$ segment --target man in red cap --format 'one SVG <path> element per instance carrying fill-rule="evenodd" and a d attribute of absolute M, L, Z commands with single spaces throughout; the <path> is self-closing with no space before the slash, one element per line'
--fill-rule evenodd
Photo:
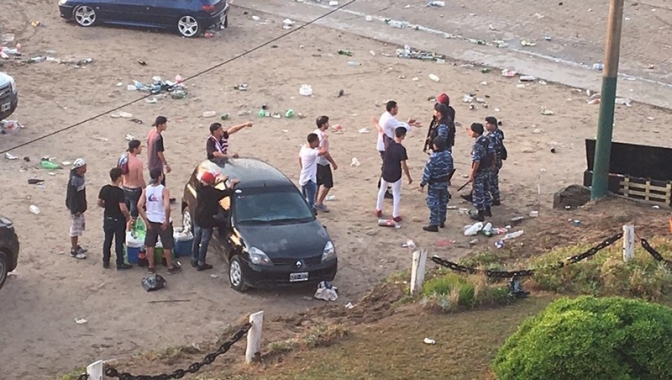
<path fill-rule="evenodd" d="M 208 247 L 213 234 L 213 230 L 216 224 L 215 218 L 219 213 L 221 200 L 233 194 L 235 185 L 240 182 L 237 180 L 232 180 L 230 186 L 223 190 L 216 189 L 216 185 L 227 180 L 227 176 L 219 176 L 207 171 L 201 175 L 200 182 L 197 186 L 196 191 L 196 199 L 197 203 L 194 214 L 193 232 L 194 236 L 192 251 L 191 265 L 201 271 L 211 269 L 212 265 L 206 263 L 205 259 Z"/>
<path fill-rule="evenodd" d="M 438 104 L 444 104 L 447 108 L 447 115 L 453 125 L 453 129 L 454 131 L 455 112 L 454 108 L 450 106 L 450 99 L 448 95 L 443 93 L 435 97 L 436 102 L 434 110 Z M 436 136 L 435 129 L 440 125 L 440 121 L 434 114 L 429 127 L 424 147 L 423 148 L 423 152 L 427 153 L 427 150 L 431 148 L 432 144 L 433 136 Z"/>

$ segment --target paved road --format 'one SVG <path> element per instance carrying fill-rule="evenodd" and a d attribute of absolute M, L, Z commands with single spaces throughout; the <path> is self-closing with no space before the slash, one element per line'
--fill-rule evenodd
<path fill-rule="evenodd" d="M 507 0 L 445 1 L 445 7 L 428 7 L 426 0 L 358 0 L 347 8 L 354 11 L 407 22 L 446 32 L 461 37 L 489 42 L 502 41 L 508 44 L 507 49 L 552 57 L 590 66 L 603 60 L 604 42 L 608 11 L 608 0 L 561 0 L 549 1 L 527 0 Z M 643 2 L 626 0 L 621 56 L 621 72 L 631 75 L 672 84 L 672 9 L 672 0 L 647 0 Z M 537 45 L 524 47 L 519 43 L 523 40 L 534 41 Z M 305 0 L 306 3 L 328 4 L 329 0 Z"/>
<path fill-rule="evenodd" d="M 515 5 L 509 0 L 485 0 L 462 4 L 448 1 L 444 7 L 428 7 L 425 0 L 357 0 L 316 23 L 320 25 L 399 45 L 409 44 L 415 48 L 439 52 L 454 59 L 499 68 L 511 68 L 523 73 L 570 86 L 597 91 L 601 89 L 601 73 L 591 68 L 593 64 L 602 60 L 608 8 L 596 0 L 584 0 L 579 7 L 575 1 L 556 3 L 545 7 L 529 0 L 524 0 Z M 666 17 L 672 19 L 672 4 L 665 6 L 671 0 L 648 0 L 648 5 L 627 3 L 618 93 L 620 97 L 626 97 L 635 101 L 672 109 L 672 48 L 666 43 L 670 33 Z M 326 0 L 248 0 L 235 3 L 251 12 L 266 12 L 306 23 L 336 8 Z M 384 24 L 385 18 L 407 22 L 410 26 L 400 29 Z M 535 41 L 535 46 L 521 46 L 520 40 Z M 507 43 L 508 47 L 498 49 L 496 40 Z M 350 2 L 339 1 L 339 7 Z M 477 44 L 478 40 L 484 41 L 486 45 Z"/>

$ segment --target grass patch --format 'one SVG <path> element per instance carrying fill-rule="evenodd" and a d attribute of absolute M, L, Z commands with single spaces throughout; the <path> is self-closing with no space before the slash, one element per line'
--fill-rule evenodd
<path fill-rule="evenodd" d="M 465 276 L 452 273 L 436 276 L 423 284 L 423 298 L 421 302 L 423 307 L 432 310 L 447 312 L 454 312 L 462 310 L 474 308 L 480 306 L 492 306 L 509 304 L 515 299 L 509 293 L 508 287 L 505 285 L 491 283 L 484 275 L 473 275 Z"/>
<path fill-rule="evenodd" d="M 86 373 L 86 367 L 76 367 L 69 372 L 58 377 L 57 380 L 77 380 L 80 375 Z"/>
<path fill-rule="evenodd" d="M 416 379 L 429 380 L 462 380 L 491 379 L 490 363 L 507 337 L 513 333 L 524 319 L 539 312 L 551 302 L 552 297 L 532 297 L 505 308 L 474 310 L 457 313 L 428 316 L 413 308 L 407 308 L 372 325 L 356 326 L 348 338 L 339 341 L 330 347 L 320 347 L 309 352 L 297 351 L 286 355 L 280 364 L 269 366 L 254 373 L 253 379 L 262 380 L 310 380 L 319 379 L 400 380 Z M 428 345 L 422 341 L 427 337 L 436 340 L 436 345 Z"/>
<path fill-rule="evenodd" d="M 628 297 L 639 297 L 651 301 L 660 301 L 672 293 L 672 271 L 662 263 L 655 261 L 641 246 L 636 245 L 634 259 L 625 264 L 622 258 L 622 248 L 616 243 L 590 258 L 575 264 L 568 265 L 562 268 L 553 268 L 554 264 L 570 256 L 586 251 L 590 246 L 577 246 L 557 249 L 532 261 L 532 267 L 538 268 L 528 284 L 537 289 L 551 291 L 563 294 L 584 294 L 598 296 L 605 296 L 618 295 Z M 662 255 L 668 257 L 672 251 L 672 241 L 662 238 L 653 238 L 651 243 Z"/>
<path fill-rule="evenodd" d="M 335 324 L 333 325 L 322 325 L 314 327 L 302 333 L 295 338 L 269 343 L 266 349 L 266 357 L 285 354 L 300 349 L 311 349 L 321 347 L 326 347 L 330 346 L 341 339 L 349 335 L 349 331 L 345 326 Z"/>
<path fill-rule="evenodd" d="M 536 270 L 534 276 L 525 282 L 525 287 L 543 291 L 550 291 L 561 294 L 580 294 L 598 296 L 614 296 L 637 297 L 656 302 L 672 297 L 672 270 L 654 259 L 639 245 L 635 245 L 635 258 L 626 264 L 622 258 L 622 248 L 619 241 L 604 249 L 592 257 L 580 262 L 557 269 L 557 263 L 567 258 L 587 251 L 592 245 L 583 244 L 558 248 L 544 255 L 522 261 L 512 262 L 515 258 L 505 252 L 482 252 L 461 260 L 460 264 L 474 268 L 493 270 L 512 270 L 532 268 Z M 666 258 L 672 257 L 672 239 L 657 237 L 649 242 Z M 438 287 L 449 286 L 446 282 Z"/>

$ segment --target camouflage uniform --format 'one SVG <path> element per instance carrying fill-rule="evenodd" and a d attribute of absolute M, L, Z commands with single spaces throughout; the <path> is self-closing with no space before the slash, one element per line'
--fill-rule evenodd
<path fill-rule="evenodd" d="M 427 205 L 430 210 L 430 226 L 439 226 L 444 224 L 446 220 L 447 205 L 450 197 L 448 191 L 449 177 L 453 169 L 453 159 L 450 151 L 446 149 L 438 152 L 433 152 L 425 166 L 421 183 L 422 186 L 428 185 Z"/>
<path fill-rule="evenodd" d="M 473 179 L 473 204 L 476 209 L 483 212 L 491 207 L 490 184 L 489 179 L 491 170 L 490 165 L 486 165 L 487 156 L 494 154 L 494 145 L 484 136 L 479 136 L 474 143 L 472 150 L 472 162 L 479 162 L 479 167 Z"/>
<path fill-rule="evenodd" d="M 497 157 L 495 163 L 490 170 L 489 184 L 493 202 L 499 202 L 500 200 L 499 182 L 498 175 L 503 163 L 502 159 L 504 135 L 502 130 L 498 128 L 488 133 L 487 137 L 490 141 L 490 142 L 494 147 L 495 152 L 497 153 Z"/>

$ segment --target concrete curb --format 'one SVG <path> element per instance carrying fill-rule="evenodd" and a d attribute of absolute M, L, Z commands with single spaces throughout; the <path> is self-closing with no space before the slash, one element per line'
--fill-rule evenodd
<path fill-rule="evenodd" d="M 514 69 L 518 72 L 563 85 L 600 92 L 602 79 L 601 73 L 562 60 L 476 44 L 460 39 L 445 38 L 442 34 L 451 34 L 420 26 L 417 31 L 413 28 L 394 28 L 382 22 L 383 18 L 375 15 L 370 15 L 374 20 L 367 22 L 363 13 L 351 11 L 346 7 L 315 23 L 320 26 L 325 27 L 394 45 L 402 46 L 407 44 L 416 49 L 434 51 L 456 60 L 499 69 Z M 306 23 L 323 15 L 335 7 L 312 3 L 283 0 L 246 0 L 245 7 L 234 3 L 234 7 L 249 11 L 268 13 L 299 22 Z M 672 86 L 662 83 L 642 79 L 629 80 L 620 76 L 618 88 L 618 96 L 637 102 L 672 110 Z"/>

